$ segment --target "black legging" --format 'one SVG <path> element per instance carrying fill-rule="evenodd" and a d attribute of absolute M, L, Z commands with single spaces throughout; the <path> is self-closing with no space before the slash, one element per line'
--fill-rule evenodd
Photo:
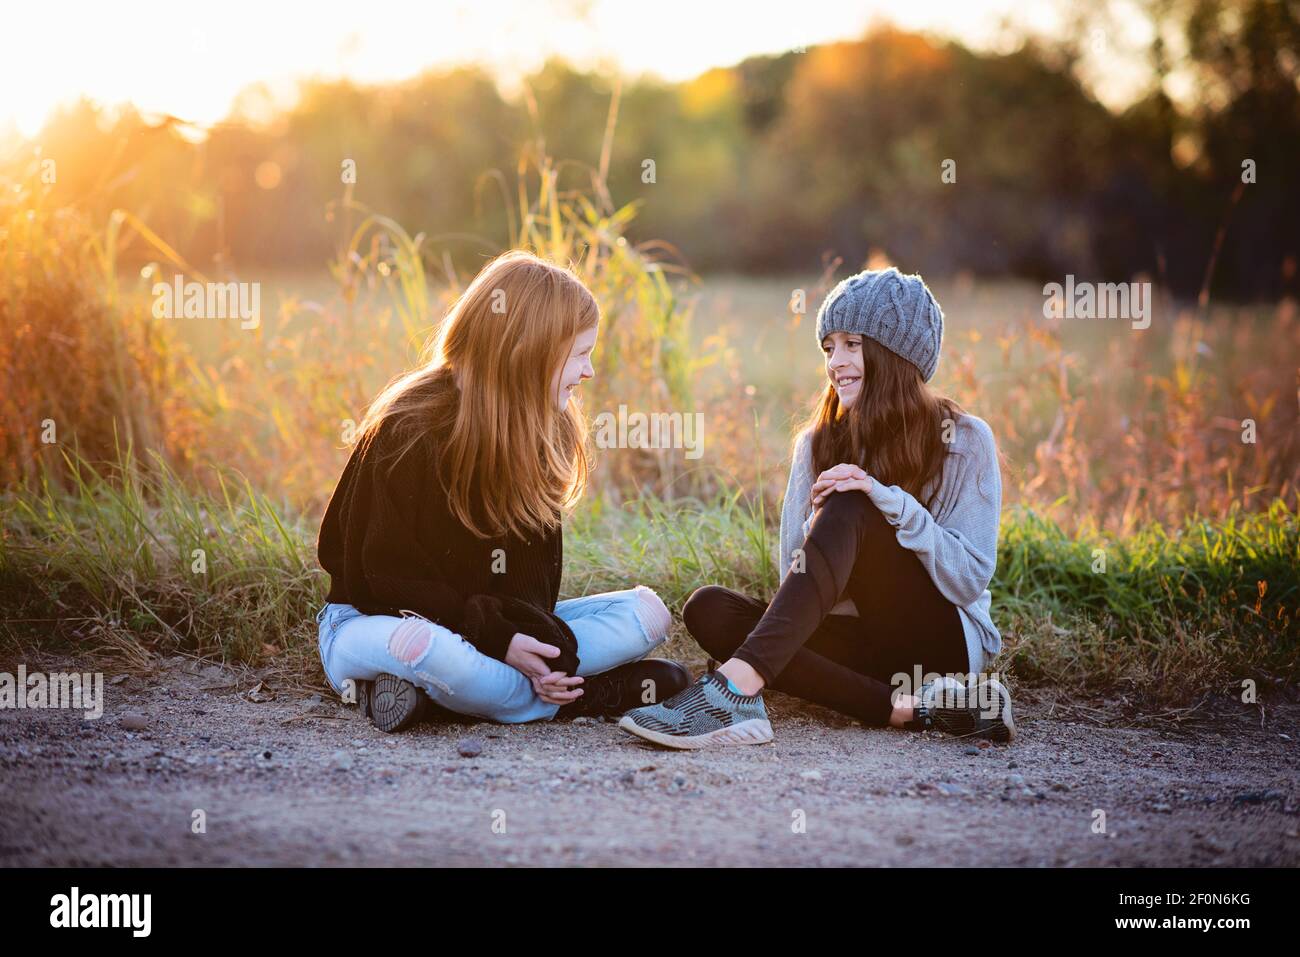
<path fill-rule="evenodd" d="M 770 605 L 717 585 L 696 590 L 682 609 L 685 626 L 700 645 L 719 662 L 734 657 L 750 663 L 771 688 L 826 706 L 875 726 L 887 726 L 892 710 L 890 678 L 900 672 L 911 676 L 918 665 L 922 673 L 967 673 L 969 666 L 963 628 L 955 605 L 942 596 L 915 554 L 899 545 L 892 527 L 864 492 L 833 492 L 817 513 L 804 546 L 805 570 L 789 572 Z M 827 614 L 841 597 L 852 598 L 860 617 Z"/>

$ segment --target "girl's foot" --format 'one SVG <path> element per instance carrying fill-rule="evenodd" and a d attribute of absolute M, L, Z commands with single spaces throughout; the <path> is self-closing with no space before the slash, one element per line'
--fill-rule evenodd
<path fill-rule="evenodd" d="M 418 722 L 425 715 L 427 698 L 423 692 L 411 682 L 391 674 L 381 673 L 358 697 L 363 715 L 368 714 L 376 728 L 387 733 L 395 733 L 405 729 Z"/>
<path fill-rule="evenodd" d="M 619 727 L 635 735 L 663 746 L 680 749 L 696 749 L 714 746 L 761 744 L 771 742 L 773 735 L 761 694 L 747 696 L 731 691 L 726 678 L 719 673 L 706 673 L 694 684 L 660 704 L 637 708 L 627 713 L 619 723 Z"/>
<path fill-rule="evenodd" d="M 618 718 L 637 706 L 665 701 L 685 689 L 690 683 L 690 673 L 681 665 L 670 660 L 653 658 L 628 663 L 603 673 L 586 678 L 582 685 L 583 693 L 578 699 L 560 707 L 555 720 L 565 720 L 580 716 Z"/>
<path fill-rule="evenodd" d="M 922 686 L 918 694 L 919 703 L 914 707 L 914 718 L 903 726 L 910 730 L 942 730 L 954 736 L 984 738 L 1000 742 L 1010 742 L 1015 736 L 1010 694 L 997 679 L 988 679 L 973 689 L 949 676 Z"/>

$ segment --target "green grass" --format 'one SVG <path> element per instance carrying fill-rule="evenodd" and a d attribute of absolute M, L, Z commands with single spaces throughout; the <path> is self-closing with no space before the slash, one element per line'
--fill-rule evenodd
<path fill-rule="evenodd" d="M 47 480 L 37 489 L 12 491 L 2 500 L 5 534 L 0 543 L 0 591 L 5 609 L 19 609 L 3 622 L 9 640 L 34 635 L 139 659 L 141 648 L 184 650 L 245 662 L 298 649 L 305 637 L 304 616 L 324 596 L 324 573 L 315 565 L 314 530 L 300 520 L 288 519 L 244 479 L 219 474 L 215 492 L 195 492 L 158 459 L 155 470 L 124 466 L 110 474 L 69 459 L 73 488 L 67 492 Z"/>
<path fill-rule="evenodd" d="M 1176 530 L 1149 522 L 1117 542 L 1097 533 L 1068 536 L 1057 524 L 1023 508 L 1004 513 L 993 592 L 995 617 L 1012 636 L 1005 649 L 1003 667 L 1024 681 L 1108 694 L 1124 689 L 1153 704 L 1185 704 L 1220 690 L 1240 695 L 1243 681 L 1295 683 L 1300 666 L 1300 529 L 1295 511 L 1279 498 L 1263 513 L 1234 509 L 1221 519 L 1188 519 Z"/>
<path fill-rule="evenodd" d="M 143 668 L 150 654 L 180 651 L 265 664 L 320 685 L 313 620 L 328 584 L 313 555 L 318 513 L 343 464 L 342 424 L 356 419 L 381 382 L 413 361 L 419 338 L 468 277 L 434 274 L 438 250 L 397 223 L 344 201 L 346 229 L 330 282 L 273 296 L 274 314 L 253 334 L 207 324 L 201 330 L 152 319 L 148 289 L 164 266 L 194 273 L 143 221 L 119 210 L 102 229 L 52 202 L 33 171 L 28 181 L 0 194 L 0 366 L 10 370 L 0 396 L 0 648 L 7 657 L 55 647 L 116 656 Z M 1009 461 L 1006 501 L 1028 504 L 1006 510 L 993 601 L 1006 652 L 993 666 L 1025 682 L 1106 695 L 1117 690 L 1156 703 L 1188 702 L 1248 680 L 1295 682 L 1300 669 L 1296 621 L 1300 607 L 1300 537 L 1295 510 L 1294 406 L 1287 404 L 1299 328 L 1281 304 L 1268 316 L 1175 317 L 1150 334 L 1045 324 L 1033 288 L 958 282 L 941 293 L 952 319 L 941 386 L 990 420 Z M 697 283 L 661 243 L 630 244 L 624 235 L 637 207 L 560 186 L 559 166 L 536 146 L 522 156 L 516 197 L 508 197 L 511 247 L 527 247 L 573 266 L 600 301 L 604 317 L 597 376 L 582 399 L 590 414 L 619 407 L 708 413 L 708 463 L 685 461 L 680 449 L 601 457 L 599 481 L 568 525 L 565 595 L 647 584 L 676 609 L 697 586 L 714 582 L 765 597 L 776 587 L 774 507 L 782 475 L 769 467 L 788 453 L 791 422 L 821 380 L 809 328 L 828 275 Z M 133 277 L 122 273 L 120 253 L 143 244 L 156 263 Z M 702 653 L 678 626 L 667 653 L 698 662 Z M 1242 442 L 1239 425 L 1247 414 L 1259 422 L 1259 444 Z M 809 292 L 807 314 L 790 314 L 791 287 Z M 1106 571 L 1093 570 L 1096 548 L 1105 548 Z M 76 447 L 94 467 L 64 454 Z"/>
<path fill-rule="evenodd" d="M 142 665 L 150 653 L 186 652 L 251 663 L 273 662 L 305 683 L 320 683 L 313 620 L 328 584 L 314 557 L 315 520 L 289 514 L 240 478 L 222 473 L 210 492 L 196 491 L 159 462 L 149 469 L 121 469 L 110 475 L 73 462 L 71 491 L 46 483 L 0 496 L 0 598 L 6 611 L 0 635 L 7 656 L 50 647 L 113 655 Z M 1300 639 L 1295 618 L 1300 599 L 1300 525 L 1295 511 L 1279 500 L 1267 512 L 1231 514 L 1223 520 L 1190 521 L 1176 531 L 1149 524 L 1119 543 L 1069 534 L 1028 509 L 1010 509 L 1004 516 L 993 608 L 1006 645 L 995 667 L 1022 682 L 1106 694 L 1126 690 L 1149 704 L 1176 705 L 1240 687 L 1242 680 L 1294 683 L 1300 674 Z M 756 501 L 734 492 L 705 501 L 589 498 L 571 518 L 566 529 L 566 597 L 641 583 L 656 589 L 675 612 L 694 588 L 713 582 L 765 597 L 775 588 L 775 518 Z M 703 654 L 678 625 L 667 653 L 698 664 Z M 1094 571 L 1096 548 L 1106 549 L 1106 571 Z"/>

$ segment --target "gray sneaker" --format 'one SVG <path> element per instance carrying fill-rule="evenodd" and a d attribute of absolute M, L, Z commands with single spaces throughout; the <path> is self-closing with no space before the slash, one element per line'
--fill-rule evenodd
<path fill-rule="evenodd" d="M 973 689 L 951 677 L 945 677 L 923 685 L 917 694 L 920 703 L 914 710 L 914 718 L 903 726 L 911 730 L 940 730 L 955 736 L 985 738 L 999 742 L 1009 742 L 1014 739 L 1016 732 L 1012 716 L 1010 693 L 997 679 L 987 679 Z"/>
<path fill-rule="evenodd" d="M 715 672 L 706 674 L 694 684 L 663 702 L 630 710 L 619 722 L 619 727 L 635 735 L 663 746 L 680 749 L 697 749 L 715 746 L 762 744 L 773 741 L 772 730 L 761 695 L 746 696 L 730 691 L 726 677 Z"/>

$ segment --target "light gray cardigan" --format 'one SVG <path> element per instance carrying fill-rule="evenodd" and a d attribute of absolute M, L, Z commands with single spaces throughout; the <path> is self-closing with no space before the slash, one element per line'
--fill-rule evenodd
<path fill-rule="evenodd" d="M 953 440 L 940 475 L 934 515 L 903 489 L 873 481 L 869 497 L 893 527 L 900 544 L 917 555 L 941 594 L 957 606 L 964 630 L 971 672 L 981 671 L 1001 650 L 1001 635 L 990 618 L 991 596 L 988 587 L 996 566 L 1001 500 L 1001 479 L 993 433 L 985 421 L 967 413 L 956 421 Z M 811 524 L 811 487 L 815 479 L 812 469 L 810 431 L 798 435 L 781 516 L 780 539 L 780 564 L 782 581 L 793 562 L 793 552 L 803 544 Z M 857 610 L 847 598 L 832 609 L 835 614 L 857 614 Z M 933 492 L 934 479 L 922 492 L 925 499 Z"/>

